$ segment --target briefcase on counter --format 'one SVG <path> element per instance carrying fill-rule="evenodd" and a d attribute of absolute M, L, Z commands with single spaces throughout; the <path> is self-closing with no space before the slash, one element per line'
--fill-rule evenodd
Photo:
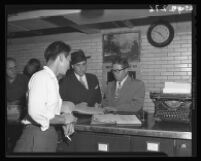
<path fill-rule="evenodd" d="M 150 98 L 152 99 L 155 105 L 155 110 L 154 117 L 156 121 L 179 122 L 180 123 L 191 123 L 192 104 L 191 94 L 168 94 L 151 92 L 150 94 Z"/>

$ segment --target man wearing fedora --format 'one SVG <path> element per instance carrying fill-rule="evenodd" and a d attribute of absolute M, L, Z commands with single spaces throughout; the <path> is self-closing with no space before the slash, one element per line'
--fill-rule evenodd
<path fill-rule="evenodd" d="M 65 101 L 70 101 L 74 103 L 76 105 L 80 104 L 85 106 L 92 107 L 96 106 L 96 105 L 101 103 L 102 98 L 99 83 L 97 78 L 94 74 L 86 73 L 87 71 L 87 59 L 91 57 L 89 56 L 85 56 L 84 52 L 81 50 L 80 50 L 73 52 L 71 55 L 71 64 L 72 70 L 69 70 L 66 75 L 60 82 L 60 92 L 61 98 Z"/>

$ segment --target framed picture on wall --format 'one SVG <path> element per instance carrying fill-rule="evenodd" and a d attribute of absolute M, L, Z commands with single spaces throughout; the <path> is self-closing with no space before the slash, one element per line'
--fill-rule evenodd
<path fill-rule="evenodd" d="M 128 61 L 131 62 L 139 62 L 140 60 L 140 32 L 123 32 L 119 33 L 113 33 L 103 34 L 103 62 L 111 62 L 114 58 L 115 56 L 119 56 L 128 58 Z"/>

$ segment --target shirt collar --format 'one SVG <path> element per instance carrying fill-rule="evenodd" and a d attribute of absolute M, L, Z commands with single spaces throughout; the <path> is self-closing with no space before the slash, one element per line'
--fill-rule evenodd
<path fill-rule="evenodd" d="M 57 79 L 56 75 L 55 74 L 48 66 L 44 66 L 43 68 L 53 77 L 56 79 Z"/>
<path fill-rule="evenodd" d="M 128 77 L 128 74 L 121 82 L 120 81 L 118 81 L 116 82 L 117 84 L 118 87 L 119 85 L 118 83 L 120 82 L 120 86 L 121 85 L 122 87 L 124 83 Z"/>
<path fill-rule="evenodd" d="M 84 78 L 85 80 L 86 78 L 85 74 L 82 76 L 80 76 L 74 72 L 74 73 L 78 80 L 80 80 L 80 77 Z"/>

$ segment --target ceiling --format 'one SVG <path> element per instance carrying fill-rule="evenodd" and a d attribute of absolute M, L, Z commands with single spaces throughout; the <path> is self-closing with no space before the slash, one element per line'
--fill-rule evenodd
<path fill-rule="evenodd" d="M 92 9 L 84 10 L 78 9 L 52 10 L 54 9 L 48 10 L 35 10 L 31 9 L 24 7 L 17 10 L 12 9 L 11 11 L 7 12 L 7 38 L 21 38 L 26 37 L 47 35 L 51 34 L 64 33 L 70 33 L 77 32 L 89 34 L 98 33 L 105 29 L 119 28 L 123 27 L 132 28 L 136 26 L 142 25 L 146 25 L 150 24 L 156 20 L 162 18 L 172 22 L 187 21 L 191 20 L 191 11 L 183 11 L 182 13 L 174 12 L 166 12 L 162 11 L 158 12 L 154 11 L 152 13 L 150 9 Z M 167 9 L 170 7 L 168 4 Z"/>

